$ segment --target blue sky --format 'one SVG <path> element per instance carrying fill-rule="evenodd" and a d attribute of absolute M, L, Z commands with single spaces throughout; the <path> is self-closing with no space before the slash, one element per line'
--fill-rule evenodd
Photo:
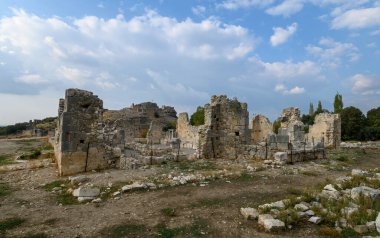
<path fill-rule="evenodd" d="M 161 105 L 173 105 L 178 112 L 193 112 L 197 106 L 208 103 L 212 95 L 226 94 L 248 103 L 250 114 L 264 114 L 272 120 L 279 116 L 283 108 L 291 106 L 298 107 L 307 114 L 310 101 L 316 105 L 320 99 L 324 108 L 331 110 L 336 91 L 342 93 L 345 106 L 355 106 L 365 112 L 380 105 L 380 0 L 211 0 L 109 1 L 79 0 L 75 1 L 37 0 L 1 0 L 0 5 L 0 102 L 0 125 L 57 115 L 58 99 L 64 97 L 64 89 L 73 87 L 92 91 L 103 99 L 105 107 L 111 109 L 120 109 L 135 103 L 153 101 Z"/>

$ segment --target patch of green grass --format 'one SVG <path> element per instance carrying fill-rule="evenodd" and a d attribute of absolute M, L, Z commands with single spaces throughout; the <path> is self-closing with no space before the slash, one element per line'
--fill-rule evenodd
<path fill-rule="evenodd" d="M 360 237 L 362 236 L 353 229 L 351 228 L 346 228 L 342 230 L 341 235 L 342 238 L 353 237 Z"/>
<path fill-rule="evenodd" d="M 147 235 L 147 229 L 145 225 L 137 224 L 118 224 L 120 225 L 116 225 L 109 227 L 108 227 L 100 231 L 101 237 L 113 238 L 126 237 L 146 237 Z"/>
<path fill-rule="evenodd" d="M 219 206 L 225 203 L 226 201 L 222 199 L 218 198 L 204 198 L 206 199 L 201 199 L 196 202 L 191 204 L 191 207 L 206 207 Z"/>
<path fill-rule="evenodd" d="M 75 205 L 79 204 L 79 202 L 76 197 L 75 197 L 70 194 L 66 193 L 61 193 L 63 194 L 58 194 L 56 198 L 58 204 L 67 205 Z"/>
<path fill-rule="evenodd" d="M 49 237 L 45 234 L 43 233 L 37 233 L 35 234 L 29 233 L 22 237 L 23 238 L 47 238 Z"/>
<path fill-rule="evenodd" d="M 156 238 L 163 238 L 184 237 L 202 237 L 208 234 L 209 233 L 208 229 L 209 229 L 206 221 L 202 219 L 197 218 L 192 224 L 185 226 L 178 227 L 172 228 L 167 228 L 165 224 L 160 224 L 156 226 L 157 231 Z"/>
<path fill-rule="evenodd" d="M 303 170 L 305 171 L 301 171 L 300 173 L 307 176 L 316 176 L 321 175 L 317 172 L 315 171 Z"/>
<path fill-rule="evenodd" d="M 244 172 L 240 174 L 241 175 L 237 177 L 232 180 L 243 182 L 250 182 L 254 180 L 254 176 L 246 172 Z"/>
<path fill-rule="evenodd" d="M 348 156 L 346 155 L 341 155 L 337 157 L 336 160 L 341 162 L 345 162 L 349 160 Z"/>
<path fill-rule="evenodd" d="M 21 160 L 28 160 L 37 159 L 41 154 L 41 150 L 39 149 L 35 150 L 32 151 L 32 152 L 25 154 L 22 155 L 18 158 Z"/>
<path fill-rule="evenodd" d="M 9 195 L 11 193 L 11 189 L 10 188 L 7 184 L 3 183 L 0 183 L 0 197 Z"/>
<path fill-rule="evenodd" d="M 26 221 L 26 219 L 20 218 L 11 218 L 6 220 L 0 221 L 0 234 L 5 233 L 6 230 L 14 229 L 22 224 Z"/>
<path fill-rule="evenodd" d="M 176 212 L 175 209 L 171 208 L 167 207 L 169 208 L 163 208 L 160 210 L 162 214 L 168 217 L 172 217 L 176 216 Z"/>
<path fill-rule="evenodd" d="M 51 182 L 43 186 L 43 188 L 47 191 L 51 191 L 56 187 L 62 187 L 60 186 L 68 183 L 68 181 L 61 180 L 57 180 L 52 182 Z"/>
<path fill-rule="evenodd" d="M 5 165 L 6 165 L 14 163 L 9 156 L 5 155 L 0 155 L 0 166 Z"/>

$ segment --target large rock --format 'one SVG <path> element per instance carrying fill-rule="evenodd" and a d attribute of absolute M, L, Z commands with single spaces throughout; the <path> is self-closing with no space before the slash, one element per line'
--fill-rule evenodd
<path fill-rule="evenodd" d="M 79 188 L 74 190 L 73 192 L 73 196 L 78 197 L 95 197 L 99 195 L 100 194 L 100 190 L 99 188 L 91 187 L 81 187 Z"/>
<path fill-rule="evenodd" d="M 137 182 L 132 183 L 134 184 L 126 185 L 121 188 L 123 192 L 125 192 L 133 190 L 143 189 L 147 187 L 145 184 Z"/>
<path fill-rule="evenodd" d="M 276 231 L 281 230 L 285 228 L 285 223 L 280 220 L 276 219 L 274 219 L 271 215 L 267 214 L 261 214 L 263 215 L 259 215 L 258 224 L 264 228 L 266 232 L 267 231 Z"/>
<path fill-rule="evenodd" d="M 376 223 L 376 229 L 380 234 L 380 212 L 379 212 L 377 217 L 375 221 Z"/>
<path fill-rule="evenodd" d="M 356 200 L 357 198 L 358 200 L 361 194 L 364 196 L 369 197 L 373 200 L 375 200 L 380 199 L 380 191 L 379 189 L 375 189 L 365 186 L 359 186 L 361 187 L 356 187 L 351 190 L 351 198 Z"/>
<path fill-rule="evenodd" d="M 312 216 L 308 221 L 315 224 L 318 224 L 322 221 L 321 217 L 316 216 Z"/>
<path fill-rule="evenodd" d="M 298 205 L 297 203 L 294 207 L 295 210 L 299 211 L 304 212 L 310 209 L 309 208 L 309 207 L 304 204 L 300 203 Z"/>
<path fill-rule="evenodd" d="M 274 155 L 274 159 L 277 164 L 281 164 L 282 165 L 287 163 L 288 162 L 287 153 L 285 152 L 276 152 Z"/>
<path fill-rule="evenodd" d="M 240 211 L 242 215 L 243 215 L 245 219 L 257 219 L 259 215 L 258 211 L 254 208 L 241 208 Z"/>

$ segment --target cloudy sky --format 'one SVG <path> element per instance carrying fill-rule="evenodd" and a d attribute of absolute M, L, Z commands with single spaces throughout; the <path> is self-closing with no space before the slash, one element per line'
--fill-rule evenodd
<path fill-rule="evenodd" d="M 58 99 L 63 97 L 65 89 L 74 87 L 92 91 L 103 99 L 105 107 L 111 109 L 120 109 L 135 103 L 153 101 L 161 105 L 172 105 L 179 111 L 193 112 L 197 106 L 207 103 L 212 95 L 226 94 L 248 103 L 251 115 L 261 113 L 274 120 L 285 107 L 296 106 L 306 113 L 310 102 L 316 103 L 321 100 L 324 108 L 332 110 L 333 98 L 338 90 L 343 96 L 344 104 L 358 107 L 365 113 L 372 108 L 380 106 L 380 0 L 180 0 L 125 0 L 115 1 L 77 0 L 0 0 L 0 125 L 57 115 Z"/>

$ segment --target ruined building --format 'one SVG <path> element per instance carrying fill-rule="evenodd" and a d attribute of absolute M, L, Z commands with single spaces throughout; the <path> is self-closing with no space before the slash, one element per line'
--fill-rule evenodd
<path fill-rule="evenodd" d="M 139 140 L 147 144 L 160 144 L 165 138 L 166 134 L 165 130 L 171 128 L 175 128 L 175 123 L 177 119 L 176 112 L 173 107 L 164 106 L 160 108 L 154 103 L 149 102 L 133 105 L 129 108 L 125 108 L 121 110 L 109 110 L 103 109 L 103 102 L 96 96 L 92 93 L 84 90 L 74 89 L 67 89 L 65 95 L 65 99 L 60 99 L 58 113 L 58 122 L 54 145 L 56 158 L 58 163 L 59 175 L 66 175 L 89 171 L 96 169 L 101 169 L 113 167 L 120 167 L 120 160 L 125 161 L 124 154 L 126 143 L 134 143 Z M 140 149 L 148 154 L 146 147 Z"/>
<path fill-rule="evenodd" d="M 308 136 L 308 140 L 314 140 L 317 142 L 321 142 L 323 141 L 325 146 L 329 147 L 333 147 L 335 148 L 339 146 L 341 142 L 341 120 L 339 114 L 325 113 L 321 113 L 315 116 L 314 125 L 310 126 Z"/>
<path fill-rule="evenodd" d="M 198 126 L 190 125 L 188 113 L 180 113 L 177 120 L 176 112 L 173 107 L 164 106 L 160 108 L 154 103 L 150 102 L 138 104 L 119 110 L 109 110 L 103 109 L 103 102 L 98 97 L 87 91 L 76 89 L 67 89 L 65 99 L 61 99 L 59 103 L 58 122 L 54 145 L 60 175 L 67 175 L 94 170 L 114 167 L 119 168 L 135 168 L 145 164 L 158 164 L 170 160 L 176 160 L 201 158 L 208 159 L 250 159 L 255 158 L 272 159 L 278 151 L 287 154 L 292 162 L 324 157 L 324 146 L 339 146 L 340 140 L 340 115 L 324 113 L 317 115 L 314 125 L 310 127 L 309 134 L 305 134 L 304 125 L 300 119 L 300 112 L 298 108 L 285 108 L 278 120 L 282 123 L 277 134 L 273 133 L 270 121 L 262 115 L 255 116 L 249 126 L 249 115 L 246 103 L 239 102 L 236 98 L 230 100 L 226 95 L 212 96 L 210 103 L 204 106 L 204 125 Z"/>
<path fill-rule="evenodd" d="M 249 116 L 246 103 L 240 103 L 236 98 L 232 100 L 228 99 L 226 95 L 220 96 L 212 96 L 210 104 L 205 104 L 205 125 L 200 130 L 200 153 L 205 158 L 237 158 L 241 145 L 248 144 L 250 143 L 250 135 L 248 126 L 249 122 Z"/>

